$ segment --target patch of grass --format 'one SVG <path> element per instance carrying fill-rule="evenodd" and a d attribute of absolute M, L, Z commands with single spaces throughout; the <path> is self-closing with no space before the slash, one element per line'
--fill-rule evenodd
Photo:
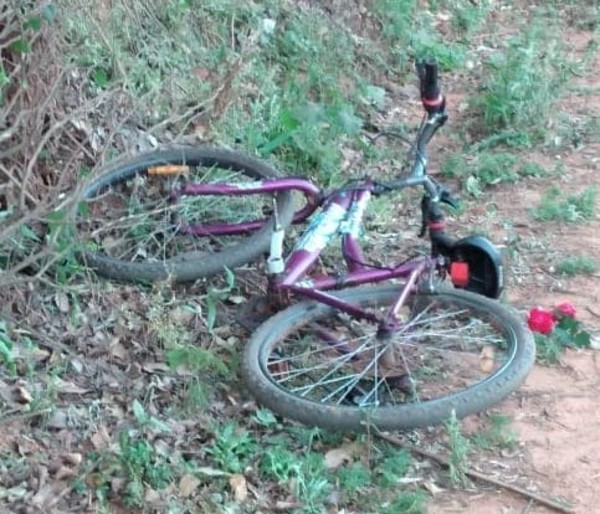
<path fill-rule="evenodd" d="M 490 152 L 484 151 L 471 154 L 452 154 L 446 158 L 442 165 L 442 171 L 447 177 L 462 179 L 465 190 L 473 196 L 481 196 L 485 187 L 506 182 L 515 182 L 524 177 L 545 175 L 545 171 L 542 167 L 534 163 L 525 161 L 519 156 L 513 153 L 505 152 Z"/>
<path fill-rule="evenodd" d="M 427 510 L 426 504 L 427 498 L 427 494 L 422 491 L 407 491 L 399 494 L 387 505 L 383 506 L 382 514 L 426 514 Z"/>
<path fill-rule="evenodd" d="M 151 431 L 162 430 L 169 430 L 166 425 L 146 413 L 139 402 L 134 402 L 133 409 L 137 424 L 136 428 L 121 430 L 118 435 L 118 444 L 116 448 L 109 448 L 99 453 L 91 452 L 88 456 L 89 462 L 95 471 L 88 476 L 85 483 L 80 482 L 78 487 L 83 491 L 89 486 L 93 489 L 101 504 L 105 503 L 110 491 L 118 493 L 124 504 L 130 508 L 141 508 L 146 504 L 145 495 L 148 488 L 158 491 L 166 489 L 171 483 L 179 472 L 177 464 L 171 462 L 155 448 L 148 435 Z"/>
<path fill-rule="evenodd" d="M 153 109 L 149 114 L 156 119 L 183 105 L 188 105 L 193 98 L 200 99 L 209 96 L 211 88 L 210 80 L 198 80 L 199 68 L 209 73 L 219 74 L 231 53 L 227 29 L 229 13 L 237 13 L 240 25 L 247 21 L 249 9 L 239 5 L 235 8 L 230 2 L 207 2 L 199 9 L 192 9 L 189 4 L 176 0 L 152 1 L 145 3 L 120 0 L 112 3 L 110 9 L 98 10 L 89 4 L 80 0 L 65 0 L 59 3 L 72 14 L 64 19 L 66 36 L 74 49 L 72 57 L 76 64 L 89 70 L 90 86 L 99 89 L 118 86 L 129 92 L 136 98 L 144 98 Z"/>
<path fill-rule="evenodd" d="M 383 36 L 391 42 L 393 46 L 391 51 L 403 69 L 410 68 L 410 62 L 415 58 L 431 58 L 436 59 L 442 69 L 448 71 L 462 66 L 465 60 L 465 47 L 459 43 L 446 38 L 437 31 L 429 16 L 423 12 L 416 0 L 377 0 L 374 5 L 374 11 L 381 23 Z"/>
<path fill-rule="evenodd" d="M 534 218 L 540 221 L 550 221 L 579 222 L 591 219 L 595 216 L 597 194 L 598 190 L 594 187 L 588 187 L 579 194 L 565 195 L 558 187 L 554 186 L 543 195 L 539 206 L 535 208 L 531 211 Z"/>
<path fill-rule="evenodd" d="M 302 455 L 285 447 L 289 442 L 283 441 L 278 444 L 268 448 L 263 454 L 259 462 L 259 470 L 264 477 L 275 481 L 284 487 L 304 504 L 302 512 L 313 513 L 320 512 L 320 504 L 325 496 L 330 492 L 333 486 L 327 474 L 323 464 L 323 455 L 309 451 Z"/>
<path fill-rule="evenodd" d="M 477 128 L 485 135 L 509 134 L 513 137 L 517 134 L 525 135 L 523 143 L 530 144 L 544 134 L 544 122 L 548 117 L 561 89 L 567 79 L 567 63 L 565 51 L 552 17 L 539 15 L 526 29 L 510 39 L 504 49 L 494 54 L 485 62 L 483 92 L 473 98 L 472 104 L 482 117 L 483 125 Z"/>
<path fill-rule="evenodd" d="M 595 31 L 600 23 L 600 14 L 597 3 L 593 0 L 585 0 L 581 1 L 575 0 L 550 0 L 546 5 L 556 10 L 557 14 L 561 16 L 568 24 L 580 30 L 587 31 Z"/>
<path fill-rule="evenodd" d="M 372 472 L 359 462 L 355 462 L 348 466 L 342 468 L 338 471 L 337 476 L 340 488 L 345 494 L 350 499 L 360 496 L 363 491 L 372 484 Z"/>
<path fill-rule="evenodd" d="M 209 373 L 224 376 L 230 370 L 222 359 L 209 350 L 197 346 L 187 345 L 185 346 L 179 345 L 166 350 L 166 356 L 169 367 L 176 369 L 182 366 L 194 374 L 205 374 Z"/>
<path fill-rule="evenodd" d="M 308 513 L 318 513 L 322 511 L 322 503 L 324 499 L 333 487 L 326 474 L 323 465 L 323 459 L 322 455 L 315 453 L 309 453 L 304 458 L 302 468 L 293 482 L 293 487 L 295 496 L 303 501 L 304 505 L 304 511 Z"/>
<path fill-rule="evenodd" d="M 195 414 L 209 407 L 212 399 L 213 399 L 213 387 L 206 379 L 199 377 L 190 377 L 184 380 L 182 388 L 182 406 L 183 412 L 189 415 L 191 414 Z"/>
<path fill-rule="evenodd" d="M 479 1 L 475 3 L 468 0 L 458 0 L 460 1 L 444 2 L 452 15 L 451 24 L 454 30 L 465 40 L 471 37 L 481 26 L 491 9 L 491 2 L 488 0 Z"/>
<path fill-rule="evenodd" d="M 568 256 L 557 263 L 555 267 L 556 272 L 563 275 L 572 276 L 580 274 L 595 274 L 598 270 L 598 264 L 593 258 L 586 256 Z"/>
<path fill-rule="evenodd" d="M 197 340 L 198 336 L 194 323 L 215 324 L 218 302 L 227 297 L 230 288 L 218 289 L 212 287 L 205 297 L 205 310 L 195 302 L 190 301 L 183 303 L 172 297 L 172 292 L 158 289 L 153 291 L 151 305 L 147 315 L 151 333 L 164 351 L 164 359 L 169 368 L 180 378 L 181 389 L 179 393 L 182 411 L 189 414 L 204 408 L 209 404 L 214 391 L 215 379 L 224 377 L 231 371 L 230 367 L 216 351 L 199 345 Z"/>
<path fill-rule="evenodd" d="M 449 474 L 451 482 L 455 487 L 464 486 L 469 482 L 465 473 L 468 469 L 468 455 L 470 448 L 468 439 L 462 434 L 461 429 L 460 422 L 457 418 L 454 410 L 451 416 L 444 425 L 449 441 L 450 452 L 449 465 Z"/>
<path fill-rule="evenodd" d="M 258 448 L 256 442 L 248 431 L 240 427 L 235 422 L 230 422 L 218 428 L 215 432 L 215 438 L 214 442 L 207 450 L 215 462 L 222 470 L 233 473 L 242 473 L 250 461 L 254 456 Z"/>
<path fill-rule="evenodd" d="M 269 438 L 267 446 L 259 458 L 258 469 L 263 479 L 275 481 L 304 504 L 300 512 L 322 512 L 324 498 L 333 490 L 343 493 L 340 497 L 339 507 L 351 505 L 360 512 L 378 512 L 387 505 L 399 505 L 404 501 L 407 511 L 401 510 L 396 512 L 423 512 L 415 506 L 425 504 L 426 495 L 405 488 L 402 480 L 406 475 L 413 462 L 409 453 L 403 449 L 392 448 L 387 445 L 373 449 L 377 457 L 367 461 L 366 454 L 359 458 L 360 450 L 347 450 L 347 457 L 349 461 L 333 469 L 326 469 L 324 456 L 327 449 L 339 448 L 343 452 L 348 441 L 344 438 L 325 442 L 314 436 L 307 438 L 308 429 L 289 430 L 290 438 L 281 433 L 279 437 Z"/>
<path fill-rule="evenodd" d="M 398 483 L 407 473 L 412 463 L 412 457 L 405 449 L 389 449 L 386 452 L 386 457 L 377 465 L 378 478 L 377 483 L 384 487 L 391 487 L 398 484 Z"/>
<path fill-rule="evenodd" d="M 165 489 L 171 481 L 173 471 L 165 459 L 159 455 L 149 441 L 132 437 L 124 430 L 119 436 L 119 450 L 117 463 L 126 482 L 124 489 L 124 501 L 127 506 L 134 507 L 141 507 L 144 503 L 144 496 L 147 486 L 159 491 Z"/>
<path fill-rule="evenodd" d="M 9 374 L 12 375 L 16 374 L 17 368 L 13 355 L 12 348 L 13 350 L 13 343 L 8 331 L 8 323 L 4 320 L 0 320 L 0 364 L 5 367 Z"/>
<path fill-rule="evenodd" d="M 271 448 L 267 448 L 262 455 L 259 464 L 259 469 L 262 475 L 269 479 L 274 480 L 279 483 L 286 483 L 299 474 L 301 467 L 301 463 L 298 458 L 297 454 L 281 446 L 278 445 Z"/>
<path fill-rule="evenodd" d="M 475 446 L 486 450 L 495 449 L 514 449 L 518 441 L 518 434 L 510 427 L 511 419 L 505 415 L 499 414 L 491 414 L 487 419 L 487 427 L 483 430 L 474 434 L 471 439 Z"/>

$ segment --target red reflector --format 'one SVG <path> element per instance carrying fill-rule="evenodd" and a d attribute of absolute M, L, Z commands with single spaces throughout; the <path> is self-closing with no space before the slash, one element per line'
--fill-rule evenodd
<path fill-rule="evenodd" d="M 464 262 L 460 262 L 456 261 L 451 263 L 450 268 L 450 274 L 451 280 L 454 286 L 464 288 L 468 286 L 469 280 L 469 268 L 468 263 Z"/>

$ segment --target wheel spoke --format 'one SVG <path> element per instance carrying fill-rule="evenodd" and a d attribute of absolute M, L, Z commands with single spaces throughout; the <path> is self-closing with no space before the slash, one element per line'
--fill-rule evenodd
<path fill-rule="evenodd" d="M 404 324 L 389 338 L 382 340 L 377 337 L 377 327 L 365 322 L 351 324 L 334 319 L 312 323 L 302 328 L 301 340 L 291 334 L 278 342 L 266 368 L 278 369 L 285 368 L 285 372 L 273 372 L 270 378 L 291 394 L 323 404 L 354 405 L 361 407 L 426 401 L 445 396 L 484 381 L 506 363 L 508 344 L 504 333 L 496 329 L 493 320 L 477 317 L 472 309 L 443 302 L 435 298 L 424 307 L 407 316 Z M 491 348 L 488 353 L 486 365 L 481 364 L 483 348 Z M 335 335 L 335 344 L 321 335 L 325 332 Z"/>
<path fill-rule="evenodd" d="M 114 183 L 84 201 L 84 211 L 79 217 L 79 231 L 85 239 L 95 242 L 99 249 L 109 257 L 123 261 L 164 261 L 182 253 L 219 251 L 237 242 L 247 235 L 194 236 L 178 229 L 173 218 L 174 214 L 185 223 L 196 225 L 225 223 L 234 224 L 261 219 L 270 214 L 272 207 L 272 195 L 228 196 L 183 196 L 175 201 L 171 200 L 171 192 L 180 188 L 185 181 L 196 184 L 220 182 L 248 182 L 252 179 L 240 173 L 213 167 L 188 166 L 189 170 L 185 177 L 173 176 L 144 176 L 146 168 L 140 168 L 140 174 Z"/>

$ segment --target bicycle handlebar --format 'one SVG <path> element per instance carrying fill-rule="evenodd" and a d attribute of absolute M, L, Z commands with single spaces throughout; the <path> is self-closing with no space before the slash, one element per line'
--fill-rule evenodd
<path fill-rule="evenodd" d="M 422 103 L 426 111 L 430 114 L 437 112 L 443 112 L 444 108 L 444 98 L 441 93 L 440 87 L 438 83 L 438 68 L 437 63 L 430 61 L 417 61 L 416 65 L 416 69 L 420 82 L 420 91 Z"/>
<path fill-rule="evenodd" d="M 426 146 L 435 133 L 446 121 L 448 117 L 445 108 L 445 101 L 437 80 L 438 68 L 434 61 L 416 61 L 416 69 L 420 84 L 421 100 L 424 108 L 427 113 L 427 118 L 419 130 L 413 147 L 414 153 L 414 160 L 408 175 L 385 184 L 381 183 L 382 191 L 414 186 L 423 186 L 430 197 L 439 200 L 452 204 L 453 202 L 448 195 L 444 195 L 435 181 L 429 178 L 426 173 L 427 158 L 426 153 Z"/>

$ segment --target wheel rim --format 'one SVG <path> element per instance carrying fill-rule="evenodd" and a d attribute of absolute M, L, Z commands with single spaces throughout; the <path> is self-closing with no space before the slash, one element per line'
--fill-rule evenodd
<path fill-rule="evenodd" d="M 477 388 L 503 373 L 514 357 L 516 348 L 514 333 L 491 313 L 471 302 L 449 296 L 420 297 L 404 315 L 405 323 L 395 334 L 382 335 L 373 324 L 359 323 L 346 317 L 337 315 L 331 319 L 323 319 L 332 314 L 331 308 L 314 315 L 312 321 L 281 337 L 265 347 L 260 359 L 263 372 L 276 386 L 287 394 L 311 402 L 338 407 L 365 409 L 380 407 L 391 407 L 439 400 Z"/>
<path fill-rule="evenodd" d="M 226 235 L 192 235 L 193 231 L 202 232 L 201 227 L 205 225 L 243 223 L 269 216 L 272 211 L 273 195 L 223 196 L 202 196 L 182 195 L 176 200 L 174 191 L 179 191 L 186 183 L 205 184 L 220 182 L 234 183 L 251 182 L 255 180 L 246 175 L 223 167 L 171 163 L 182 171 L 162 174 L 149 174 L 147 169 L 162 165 L 158 162 L 152 165 L 139 166 L 128 171 L 125 178 L 114 184 L 100 187 L 95 182 L 87 190 L 86 198 L 78 205 L 78 231 L 85 244 L 86 251 L 124 262 L 164 262 L 177 257 L 220 252 L 239 243 L 248 236 L 250 232 Z"/>

